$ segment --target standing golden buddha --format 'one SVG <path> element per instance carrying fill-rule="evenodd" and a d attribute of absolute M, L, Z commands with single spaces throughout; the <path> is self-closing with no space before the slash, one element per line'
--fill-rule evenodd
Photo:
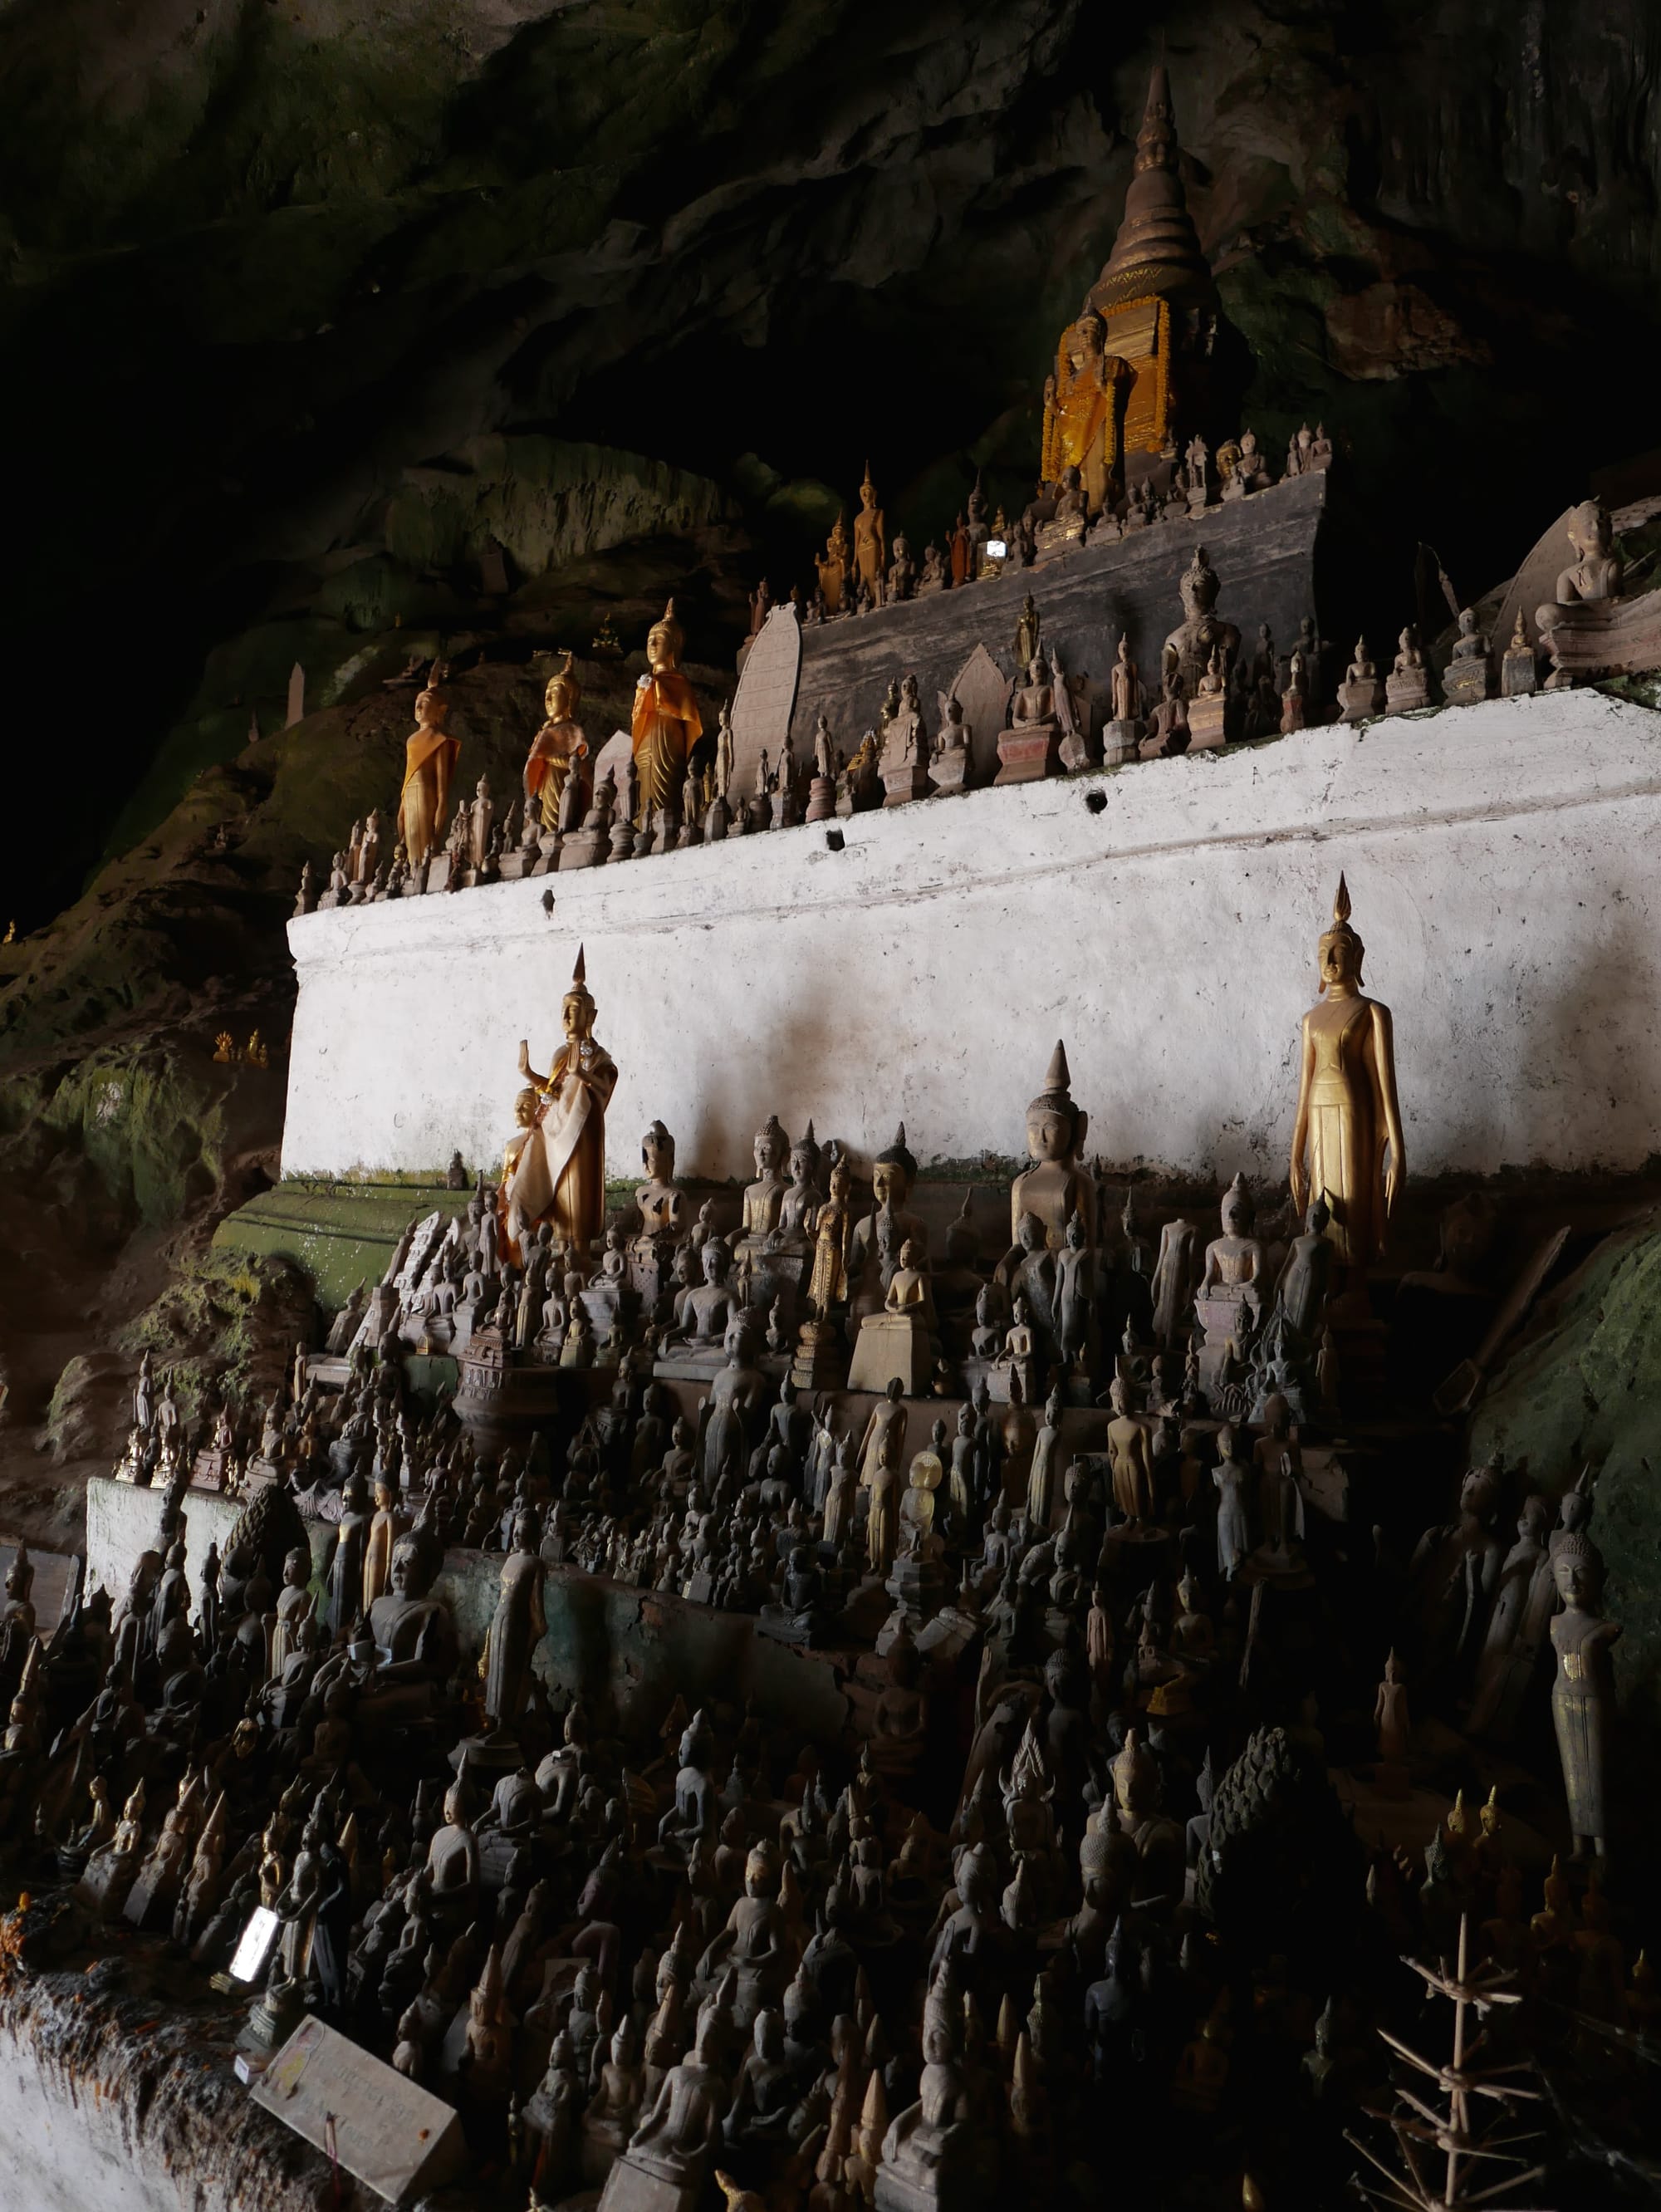
<path fill-rule="evenodd" d="M 1406 1171 L 1394 1066 L 1392 1023 L 1389 1007 L 1361 994 L 1364 945 L 1349 925 L 1350 901 L 1342 874 L 1334 904 L 1334 926 L 1319 939 L 1320 1002 L 1303 1017 L 1300 1088 L 1290 1162 L 1290 1185 L 1294 1206 L 1301 1214 L 1312 1196 L 1324 1196 L 1331 1215 L 1328 1233 L 1341 1266 L 1358 1273 L 1373 1263 L 1383 1250 L 1387 1218 Z"/>
<path fill-rule="evenodd" d="M 685 636 L 675 617 L 673 599 L 666 604 L 664 614 L 648 633 L 646 647 L 650 672 L 638 679 L 632 719 L 632 738 L 639 792 L 637 826 L 644 828 L 656 814 L 679 807 L 690 750 L 703 732 L 696 695 L 678 665 Z"/>
<path fill-rule="evenodd" d="M 450 696 L 442 685 L 448 669 L 442 664 L 434 664 L 427 684 L 415 700 L 416 727 L 406 741 L 406 761 L 398 811 L 399 832 L 410 868 L 420 868 L 441 840 L 452 777 L 461 744 L 446 728 L 451 708 Z"/>
<path fill-rule="evenodd" d="M 584 953 L 579 948 L 572 982 L 563 1001 L 561 1019 L 566 1039 L 543 1076 L 531 1068 L 525 1041 L 519 1047 L 518 1068 L 535 1088 L 539 1103 L 533 1125 L 521 1145 L 502 1195 L 504 1226 L 516 1262 L 528 1232 L 546 1219 L 553 1224 L 555 1237 L 567 1251 L 583 1258 L 600 1241 L 605 1220 L 604 1115 L 617 1080 L 616 1064 L 592 1036 L 595 1003 L 586 987 Z"/>

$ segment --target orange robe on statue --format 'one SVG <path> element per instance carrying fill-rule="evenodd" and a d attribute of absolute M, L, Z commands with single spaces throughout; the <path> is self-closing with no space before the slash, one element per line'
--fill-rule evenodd
<path fill-rule="evenodd" d="M 406 741 L 406 765 L 398 811 L 399 831 L 410 866 L 418 866 L 437 846 L 447 805 L 450 780 L 461 749 L 460 740 L 441 730 L 425 726 L 418 728 Z"/>
<path fill-rule="evenodd" d="M 701 718 L 688 680 L 676 670 L 640 678 L 635 692 L 632 721 L 633 750 L 639 784 L 639 826 L 645 826 L 653 813 L 679 805 L 690 749 L 702 733 Z"/>

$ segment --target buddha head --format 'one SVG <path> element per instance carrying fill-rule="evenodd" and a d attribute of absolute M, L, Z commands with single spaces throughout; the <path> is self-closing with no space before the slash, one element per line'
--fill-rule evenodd
<path fill-rule="evenodd" d="M 391 1589 L 398 1599 L 411 1602 L 425 1599 L 433 1577 L 427 1545 L 415 1532 L 411 1531 L 399 1537 L 393 1548 L 389 1571 Z"/>
<path fill-rule="evenodd" d="M 906 1146 L 904 1121 L 898 1123 L 894 1141 L 873 1163 L 872 1179 L 874 1194 L 879 1208 L 900 1207 L 909 1197 L 918 1174 L 918 1164 Z"/>
<path fill-rule="evenodd" d="M 1319 1194 L 1312 1199 L 1306 1212 L 1305 1225 L 1307 1233 L 1318 1237 L 1324 1236 L 1331 1220 L 1331 1212 L 1324 1194 Z"/>
<path fill-rule="evenodd" d="M 754 1137 L 753 1148 L 757 1181 L 776 1180 L 784 1166 L 791 1148 L 788 1135 L 774 1114 L 770 1114 L 767 1121 Z"/>
<path fill-rule="evenodd" d="M 1064 1042 L 1058 1042 L 1046 1072 L 1044 1089 L 1029 1103 L 1026 1115 L 1028 1146 L 1030 1157 L 1038 1164 L 1070 1164 L 1076 1159 L 1086 1139 L 1088 1116 L 1070 1097 L 1070 1074 Z"/>
<path fill-rule="evenodd" d="M 443 683 L 449 671 L 444 664 L 435 663 L 430 673 L 428 683 L 417 696 L 415 704 L 416 724 L 424 728 L 442 729 L 448 718 L 452 704 L 451 697 Z"/>
<path fill-rule="evenodd" d="M 1587 500 L 1572 510 L 1567 526 L 1567 532 L 1571 544 L 1582 559 L 1595 556 L 1607 556 L 1610 547 L 1609 520 L 1597 500 Z"/>
<path fill-rule="evenodd" d="M 1351 905 L 1345 879 L 1342 872 L 1333 906 L 1334 924 L 1319 939 L 1319 992 L 1341 996 L 1352 994 L 1363 981 L 1364 944 L 1349 925 Z"/>
<path fill-rule="evenodd" d="M 1602 1592 L 1604 1570 L 1602 1555 L 1591 1540 L 1576 1532 L 1560 1537 L 1552 1555 L 1552 1574 L 1558 1593 L 1567 1610 L 1585 1612 L 1594 1607 Z"/>
<path fill-rule="evenodd" d="M 516 1125 L 522 1129 L 528 1129 L 535 1123 L 539 1102 L 538 1093 L 534 1086 L 524 1086 L 516 1096 L 514 1111 Z"/>
<path fill-rule="evenodd" d="M 876 507 L 876 493 L 867 460 L 864 476 L 860 489 L 859 495 L 862 510 L 869 514 Z"/>
<path fill-rule="evenodd" d="M 1209 616 L 1214 609 L 1219 588 L 1219 580 L 1209 564 L 1203 546 L 1197 546 L 1188 568 L 1180 580 L 1179 589 L 1185 614 L 1191 622 Z"/>
<path fill-rule="evenodd" d="M 1221 1218 L 1225 1235 L 1233 1237 L 1249 1237 L 1254 1220 L 1254 1203 L 1241 1173 L 1238 1172 L 1223 1195 L 1220 1208 Z"/>
<path fill-rule="evenodd" d="M 645 1133 L 641 1141 L 642 1164 L 649 1181 L 663 1184 L 672 1183 L 675 1169 L 676 1150 L 675 1140 L 660 1120 L 655 1120 Z"/>
<path fill-rule="evenodd" d="M 546 719 L 551 722 L 561 721 L 573 718 L 581 696 L 580 687 L 573 672 L 572 653 L 567 650 L 560 668 L 555 670 L 547 684 L 544 701 Z"/>
<path fill-rule="evenodd" d="M 799 1189 L 810 1187 L 816 1182 L 820 1162 L 820 1152 L 810 1119 L 804 1134 L 791 1146 L 789 1158 L 790 1181 Z"/>
<path fill-rule="evenodd" d="M 580 945 L 571 984 L 563 1000 L 561 1018 L 566 1036 L 574 1044 L 591 1037 L 596 1004 L 586 987 L 585 950 Z"/>
<path fill-rule="evenodd" d="M 654 676 L 676 672 L 684 642 L 683 632 L 675 617 L 673 598 L 666 603 L 664 614 L 648 631 L 646 647 L 648 664 Z"/>

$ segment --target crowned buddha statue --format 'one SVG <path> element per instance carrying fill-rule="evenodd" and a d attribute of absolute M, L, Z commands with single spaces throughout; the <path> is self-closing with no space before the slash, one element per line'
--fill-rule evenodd
<path fill-rule="evenodd" d="M 545 721 L 532 741 L 523 774 L 526 822 L 549 830 L 555 826 L 567 775 L 588 754 L 585 734 L 575 717 L 582 692 L 573 672 L 572 653 L 566 651 L 561 665 L 549 680 L 545 691 Z"/>
<path fill-rule="evenodd" d="M 791 1152 L 789 1137 L 775 1114 L 770 1114 L 766 1123 L 757 1131 L 752 1145 L 757 1176 L 743 1194 L 742 1226 L 744 1240 L 763 1240 L 778 1228 L 781 1205 L 788 1185 L 784 1171 Z"/>
<path fill-rule="evenodd" d="M 1215 654 L 1221 653 L 1222 674 L 1227 678 L 1240 651 L 1240 634 L 1237 627 L 1221 620 L 1215 612 L 1220 582 L 1202 546 L 1197 546 L 1179 584 L 1185 620 L 1164 641 L 1161 656 L 1161 676 L 1179 678 L 1183 697 L 1191 700 L 1199 696 Z"/>
<path fill-rule="evenodd" d="M 410 868 L 419 870 L 440 845 L 448 805 L 450 785 L 461 748 L 459 740 L 446 730 L 452 703 L 443 683 L 448 669 L 436 663 L 427 686 L 418 694 L 415 707 L 416 727 L 406 741 L 405 769 L 398 810 L 399 833 Z"/>
<path fill-rule="evenodd" d="M 821 1154 L 810 1119 L 804 1134 L 790 1147 L 788 1185 L 779 1203 L 776 1225 L 779 1236 L 793 1247 L 804 1249 L 811 1240 L 815 1216 L 824 1198 L 819 1185 Z"/>
<path fill-rule="evenodd" d="M 518 1066 L 538 1093 L 538 1113 L 500 1196 L 504 1231 L 514 1264 L 521 1264 L 525 1232 L 546 1221 L 552 1224 L 555 1240 L 568 1252 L 585 1256 L 601 1237 L 605 1211 L 604 1115 L 617 1080 L 616 1065 L 592 1036 L 596 1003 L 586 988 L 584 951 L 579 948 L 571 985 L 563 1000 L 561 1019 L 566 1039 L 543 1076 L 530 1067 L 527 1042 L 519 1046 Z"/>
<path fill-rule="evenodd" d="M 1319 1002 L 1303 1017 L 1299 1091 L 1291 1153 L 1290 1183 L 1294 1203 L 1300 1212 L 1319 1194 L 1331 1212 L 1328 1233 L 1335 1247 L 1334 1297 L 1355 1289 L 1383 1250 L 1386 1222 L 1405 1173 L 1405 1154 L 1397 1090 L 1391 1018 L 1388 1007 L 1361 994 L 1363 943 L 1350 926 L 1350 899 L 1342 874 L 1333 908 L 1334 924 L 1319 939 Z"/>
<path fill-rule="evenodd" d="M 688 756 L 703 732 L 697 698 L 678 664 L 685 640 L 670 599 L 662 617 L 650 629 L 646 645 L 649 672 L 638 678 L 632 716 L 633 757 L 638 779 L 637 826 L 644 827 L 656 816 L 677 808 L 687 772 Z"/>
<path fill-rule="evenodd" d="M 886 603 L 888 557 L 884 513 L 878 502 L 868 462 L 859 493 L 860 507 L 854 521 L 852 542 L 853 574 L 857 589 L 868 595 L 870 605 L 880 606 Z"/>
<path fill-rule="evenodd" d="M 1027 1148 L 1034 1164 L 1015 1178 L 1011 1188 L 1011 1249 L 1003 1273 L 1009 1273 L 1021 1261 L 1021 1217 L 1030 1212 L 1043 1224 L 1048 1249 L 1059 1252 L 1066 1245 L 1068 1223 L 1075 1211 L 1080 1215 L 1088 1246 L 1095 1243 L 1096 1194 L 1089 1176 L 1079 1164 L 1088 1127 L 1088 1115 L 1070 1098 L 1070 1076 L 1064 1042 L 1057 1041 L 1040 1093 L 1030 1102 L 1026 1113 Z"/>
<path fill-rule="evenodd" d="M 689 1230 L 686 1194 L 675 1180 L 676 1140 L 660 1121 L 654 1121 L 642 1139 L 641 1158 L 646 1178 L 634 1194 L 640 1224 L 627 1247 L 630 1285 L 641 1299 L 648 1319 L 658 1319 L 674 1286 L 674 1255 Z"/>
<path fill-rule="evenodd" d="M 997 749 L 1000 765 L 993 781 L 999 785 L 1041 778 L 1055 773 L 1058 765 L 1060 730 L 1056 702 L 1056 690 L 1050 663 L 1043 651 L 1036 651 L 1025 666 L 1025 681 L 1015 685 L 1009 697 L 1008 728 L 999 736 Z"/>

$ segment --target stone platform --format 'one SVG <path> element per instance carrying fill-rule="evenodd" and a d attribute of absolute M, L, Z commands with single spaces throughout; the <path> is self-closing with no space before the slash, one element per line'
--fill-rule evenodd
<path fill-rule="evenodd" d="M 1661 821 L 1661 716 L 1592 692 L 1567 692 L 1298 734 L 1243 748 L 928 801 L 581 873 L 308 915 L 288 926 L 299 977 L 284 1143 L 285 1175 L 430 1177 L 455 1150 L 494 1169 L 512 1123 L 518 1040 L 546 1067 L 579 943 L 620 1081 L 608 1115 L 611 1175 L 627 1176 L 654 1115 L 672 1127 L 688 1176 L 749 1178 L 751 1135 L 771 1111 L 871 1157 L 901 1119 L 920 1161 L 983 1169 L 989 1182 L 1024 1151 L 1023 1117 L 1058 1036 L 1065 1036 L 1092 1156 L 1199 1176 L 1283 1177 L 1295 1101 L 1299 1020 L 1315 996 L 1317 944 L 1343 868 L 1367 950 L 1366 987 L 1392 1006 L 1410 1176 L 1636 1170 L 1653 1153 L 1661 1070 L 1661 896 L 1652 861 Z"/>

